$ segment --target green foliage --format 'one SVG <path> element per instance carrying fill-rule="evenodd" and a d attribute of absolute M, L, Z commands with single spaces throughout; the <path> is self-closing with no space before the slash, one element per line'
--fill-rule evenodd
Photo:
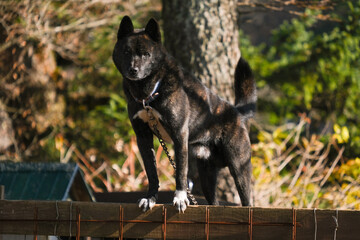
<path fill-rule="evenodd" d="M 262 206 L 276 207 L 280 206 L 284 207 L 329 208 L 337 208 L 360 209 L 360 158 L 351 159 L 346 162 L 339 165 L 340 160 L 343 159 L 344 146 L 338 150 L 338 144 L 348 139 L 348 131 L 346 127 L 340 128 L 337 124 L 334 125 L 335 133 L 326 135 L 320 134 L 309 134 L 305 132 L 309 125 L 309 120 L 304 115 L 298 124 L 288 124 L 277 128 L 273 131 L 259 130 L 258 138 L 258 142 L 252 145 L 253 152 L 252 157 L 254 184 L 255 205 Z"/>
<path fill-rule="evenodd" d="M 80 64 L 75 66 L 75 79 L 69 82 L 67 86 L 68 106 L 67 112 L 68 122 L 67 127 L 64 132 L 68 140 L 76 143 L 79 148 L 85 151 L 91 149 L 102 155 L 108 159 L 113 163 L 123 163 L 128 155 L 116 149 L 117 143 L 128 144 L 131 138 L 134 134 L 127 113 L 127 106 L 122 89 L 122 77 L 113 63 L 112 58 L 112 53 L 116 40 L 116 31 L 121 20 L 120 16 L 113 19 L 110 24 L 102 27 L 93 29 L 89 32 L 88 39 L 81 46 L 78 56 Z"/>
<path fill-rule="evenodd" d="M 353 3 L 348 1 L 346 13 L 332 18 L 339 21 L 331 31 L 318 34 L 314 32 L 313 28 L 318 21 L 317 17 L 321 12 L 306 10 L 301 18 L 294 19 L 290 22 L 284 22 L 278 29 L 274 30 L 271 47 L 265 49 L 264 45 L 257 47 L 251 46 L 247 38 L 241 37 L 242 54 L 249 60 L 257 75 L 259 89 L 269 88 L 273 90 L 274 94 L 271 98 L 263 98 L 259 95 L 259 110 L 269 112 L 271 124 L 278 124 L 289 120 L 296 119 L 298 113 L 305 112 L 314 120 L 314 126 L 319 126 L 328 121 L 349 127 L 350 136 L 347 155 L 355 156 L 360 153 L 360 131 L 358 127 L 360 123 L 360 100 L 359 95 L 360 81 L 360 1 Z"/>
<path fill-rule="evenodd" d="M 111 93 L 110 96 L 109 104 L 107 105 L 98 106 L 95 111 L 92 112 L 93 116 L 100 114 L 103 120 L 112 122 L 115 126 L 115 134 L 124 137 L 125 141 L 129 141 L 129 138 L 135 134 L 131 126 L 131 124 L 127 114 L 127 104 L 125 99 L 114 93 Z"/>

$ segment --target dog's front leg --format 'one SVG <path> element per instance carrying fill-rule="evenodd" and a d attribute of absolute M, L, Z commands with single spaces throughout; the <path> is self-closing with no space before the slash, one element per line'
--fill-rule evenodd
<path fill-rule="evenodd" d="M 149 183 L 147 197 L 139 200 L 139 206 L 144 212 L 150 209 L 155 205 L 158 198 L 158 194 L 159 182 L 156 167 L 155 153 L 154 151 L 152 134 L 150 138 L 138 137 L 137 143 L 142 157 Z"/>
<path fill-rule="evenodd" d="M 147 197 L 139 199 L 139 206 L 144 212 L 150 209 L 155 205 L 158 198 L 158 194 L 159 182 L 156 168 L 156 164 L 154 148 L 153 141 L 153 134 L 149 127 L 142 123 L 137 123 L 133 122 L 133 127 L 135 131 L 137 138 L 137 143 L 142 157 L 149 183 Z"/>
<path fill-rule="evenodd" d="M 184 212 L 190 203 L 187 197 L 187 184 L 188 162 L 188 131 L 182 133 L 176 141 L 174 141 L 174 145 L 176 164 L 176 190 L 174 195 L 173 204 L 178 210 Z"/>

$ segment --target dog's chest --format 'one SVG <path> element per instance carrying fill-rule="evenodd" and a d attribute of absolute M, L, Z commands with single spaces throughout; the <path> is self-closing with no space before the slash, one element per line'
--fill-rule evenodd
<path fill-rule="evenodd" d="M 147 122 L 149 126 L 154 133 L 156 132 L 154 129 L 154 124 L 156 124 L 156 127 L 160 133 L 161 136 L 163 140 L 169 143 L 172 143 L 172 139 L 171 138 L 163 126 L 160 121 L 162 118 L 161 114 L 159 112 L 152 108 L 151 110 L 153 118 L 155 119 L 151 119 L 151 116 L 146 109 L 143 109 L 139 111 L 134 115 L 133 119 L 138 118 L 145 122 L 146 124 Z"/>

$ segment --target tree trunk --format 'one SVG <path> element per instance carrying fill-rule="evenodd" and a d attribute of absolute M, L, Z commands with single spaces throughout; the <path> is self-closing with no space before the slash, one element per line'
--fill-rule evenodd
<path fill-rule="evenodd" d="M 238 33 L 236 7 L 238 5 L 236 0 L 221 1 L 209 0 L 163 0 L 163 25 L 166 49 L 172 54 L 187 71 L 191 72 L 213 91 L 231 102 L 234 102 L 234 92 L 233 87 L 235 67 L 240 56 L 240 51 L 238 45 Z M 218 179 L 218 197 L 223 200 L 239 203 L 240 201 L 233 179 L 230 175 L 228 168 L 220 171 Z M 197 174 L 195 162 L 189 162 L 189 176 L 194 182 L 194 194 L 201 193 L 199 180 Z"/>
<path fill-rule="evenodd" d="M 238 33 L 236 8 L 237 4 L 236 0 L 221 1 L 209 0 L 163 0 L 163 11 L 165 46 L 168 51 L 177 59 L 186 70 L 191 72 L 213 91 L 228 100 L 233 101 L 234 97 L 233 85 L 235 68 L 240 55 L 238 44 Z"/>

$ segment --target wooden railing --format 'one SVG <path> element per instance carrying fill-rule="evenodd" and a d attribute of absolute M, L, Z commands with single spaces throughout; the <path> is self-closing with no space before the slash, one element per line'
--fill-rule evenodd
<path fill-rule="evenodd" d="M 360 239 L 360 211 L 342 210 L 296 209 L 270 208 L 256 208 L 225 206 L 191 206 L 183 213 L 179 213 L 172 205 L 157 205 L 150 211 L 144 213 L 134 204 L 97 203 L 81 202 L 46 201 L 18 201 L 0 200 L 0 234 L 39 235 L 72 236 L 78 239 L 82 236 L 98 237 L 135 238 L 170 239 L 302 239 L 336 239 L 340 240 Z"/>

